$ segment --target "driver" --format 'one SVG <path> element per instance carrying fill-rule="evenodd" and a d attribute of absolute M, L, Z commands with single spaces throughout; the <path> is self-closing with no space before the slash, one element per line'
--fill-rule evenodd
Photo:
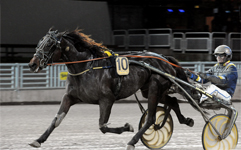
<path fill-rule="evenodd" d="M 234 94 L 237 82 L 238 76 L 237 70 L 235 65 L 230 61 L 232 58 L 232 52 L 230 48 L 228 46 L 224 45 L 220 45 L 215 49 L 214 54 L 217 60 L 217 64 L 216 64 L 207 71 L 204 73 L 199 72 L 198 75 L 193 74 L 189 72 L 188 74 L 189 78 L 195 81 L 200 83 L 204 83 L 211 82 L 211 84 L 206 88 L 205 92 L 210 93 L 208 94 L 213 95 L 220 99 L 221 99 L 230 103 L 231 98 Z M 206 100 L 210 100 L 206 95 L 202 94 L 202 96 L 200 100 L 200 104 L 209 102 Z"/>

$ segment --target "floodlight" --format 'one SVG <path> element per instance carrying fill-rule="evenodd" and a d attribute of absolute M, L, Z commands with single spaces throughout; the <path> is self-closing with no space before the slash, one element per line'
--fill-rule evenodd
<path fill-rule="evenodd" d="M 186 11 L 182 9 L 178 9 L 180 13 L 184 13 Z"/>

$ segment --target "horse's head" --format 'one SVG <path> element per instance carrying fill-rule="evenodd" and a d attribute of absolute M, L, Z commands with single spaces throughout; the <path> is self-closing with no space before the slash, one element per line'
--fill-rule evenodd
<path fill-rule="evenodd" d="M 108 49 L 106 47 L 101 44 L 103 43 L 97 43 L 92 39 L 88 36 L 80 32 L 82 30 L 75 30 L 71 32 L 66 32 L 58 33 L 58 31 L 53 31 L 50 29 L 46 35 L 40 40 L 36 48 L 36 52 L 33 57 L 30 61 L 29 63 L 29 67 L 32 72 L 38 73 L 50 63 L 54 61 L 58 61 L 63 55 L 62 59 L 65 61 L 73 61 L 87 59 L 93 57 L 105 57 L 108 55 L 104 52 Z"/>
<path fill-rule="evenodd" d="M 39 72 L 44 68 L 45 68 L 50 61 L 50 60 L 53 61 L 59 60 L 61 55 L 60 45 L 62 38 L 62 34 L 58 33 L 58 31 L 53 31 L 50 29 L 46 35 L 40 40 L 36 48 L 36 52 L 31 60 L 30 59 L 29 65 L 30 71 L 37 73 Z"/>

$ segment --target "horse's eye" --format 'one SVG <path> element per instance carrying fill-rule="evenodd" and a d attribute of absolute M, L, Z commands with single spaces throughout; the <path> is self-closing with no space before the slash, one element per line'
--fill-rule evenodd
<path fill-rule="evenodd" d="M 47 47 L 48 47 L 52 46 L 52 42 L 53 43 L 50 39 L 47 43 Z"/>
<path fill-rule="evenodd" d="M 51 45 L 51 43 L 49 43 L 48 42 L 47 47 L 50 47 Z"/>

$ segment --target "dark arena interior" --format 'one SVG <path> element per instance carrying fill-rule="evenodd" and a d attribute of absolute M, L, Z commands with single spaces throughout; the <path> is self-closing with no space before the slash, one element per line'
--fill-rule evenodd
<path fill-rule="evenodd" d="M 68 149 L 79 150 L 161 150 L 218 150 L 241 149 L 240 135 L 241 117 L 237 115 L 241 110 L 241 0 L 44 0 L 0 0 L 0 43 L 1 47 L 0 62 L 0 149 L 7 150 L 22 150 L 38 148 L 49 150 L 55 149 L 64 150 Z M 236 67 L 235 73 L 236 87 L 230 103 L 216 97 L 219 91 L 214 91 L 214 96 L 205 91 L 210 84 L 199 78 L 210 78 L 201 74 L 218 63 L 223 54 L 213 54 L 219 45 L 227 45 L 232 51 L 232 64 L 225 69 Z M 212 102 L 202 106 L 200 100 L 201 95 L 206 95 Z M 202 81 L 199 85 L 190 78 L 197 74 L 196 81 Z M 194 75 L 188 75 L 187 70 Z M 223 73 L 218 78 L 223 79 Z"/>
<path fill-rule="evenodd" d="M 92 36 L 97 42 L 101 42 L 114 51 L 137 50 L 141 50 L 145 49 L 166 55 L 172 55 L 180 61 L 215 61 L 215 58 L 206 54 L 213 52 L 215 47 L 221 44 L 226 44 L 230 46 L 235 54 L 232 61 L 240 61 L 240 33 L 240 15 L 240 0 L 145 0 L 141 1 L 133 0 L 110 0 L 104 1 L 100 0 L 86 1 L 71 0 L 69 1 L 52 1 L 48 2 L 44 1 L 34 0 L 30 2 L 27 0 L 20 1 L 14 0 L 10 2 L 3 0 L 1 3 L 1 63 L 27 63 L 32 56 L 32 54 L 40 37 L 51 27 L 53 27 L 61 32 L 67 30 L 71 31 L 77 28 L 83 29 L 83 32 Z M 157 34 L 162 34 L 162 36 L 154 36 Z"/>

